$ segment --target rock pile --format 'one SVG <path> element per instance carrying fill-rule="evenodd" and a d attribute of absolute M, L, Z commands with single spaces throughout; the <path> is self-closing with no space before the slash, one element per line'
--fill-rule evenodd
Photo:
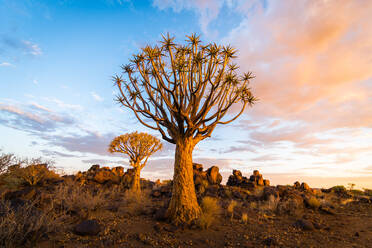
<path fill-rule="evenodd" d="M 74 179 L 82 184 L 93 183 L 104 184 L 108 183 L 130 185 L 134 174 L 134 169 L 128 169 L 127 172 L 124 172 L 124 168 L 120 166 L 111 169 L 108 167 L 100 167 L 100 165 L 92 165 L 88 171 L 82 172 L 78 172 Z"/>
<path fill-rule="evenodd" d="M 193 163 L 194 184 L 195 184 L 196 189 L 198 192 L 202 191 L 206 188 L 211 185 L 218 185 L 222 182 L 222 177 L 217 166 L 213 166 L 208 169 L 204 171 L 203 170 L 203 164 Z"/>
<path fill-rule="evenodd" d="M 245 188 L 254 188 L 258 186 L 268 186 L 270 185 L 270 181 L 265 179 L 264 180 L 261 174 L 260 174 L 258 170 L 254 170 L 252 175 L 248 179 L 247 177 L 243 177 L 241 171 L 237 170 L 233 170 L 233 175 L 229 176 L 227 184 L 229 186 L 235 186 Z"/>

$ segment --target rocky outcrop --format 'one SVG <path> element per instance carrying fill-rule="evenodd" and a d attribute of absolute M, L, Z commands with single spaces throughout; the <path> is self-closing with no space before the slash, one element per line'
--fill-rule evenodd
<path fill-rule="evenodd" d="M 258 170 L 254 170 L 252 175 L 248 179 L 247 177 L 243 177 L 241 171 L 237 170 L 233 170 L 233 175 L 229 176 L 227 184 L 229 186 L 234 186 L 246 188 L 254 188 L 258 186 L 268 186 L 270 185 L 270 181 L 263 178 L 263 177 L 259 172 Z"/>
<path fill-rule="evenodd" d="M 222 177 L 217 166 L 213 166 L 208 169 L 205 171 L 203 171 L 203 164 L 193 163 L 194 182 L 196 190 L 200 193 L 204 193 L 205 189 L 210 186 L 215 185 L 220 185 L 222 180 Z"/>
<path fill-rule="evenodd" d="M 128 169 L 127 172 L 124 172 L 124 168 L 120 166 L 112 168 L 106 167 L 100 167 L 100 165 L 92 165 L 88 170 L 84 172 L 80 172 L 80 171 L 76 174 L 74 179 L 82 184 L 94 183 L 103 184 L 111 183 L 112 184 L 123 184 L 128 186 L 131 184 L 134 172 L 133 169 Z"/>

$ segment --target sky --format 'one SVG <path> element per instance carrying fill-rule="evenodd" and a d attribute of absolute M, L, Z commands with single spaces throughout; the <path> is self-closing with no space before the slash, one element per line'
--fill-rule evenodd
<path fill-rule="evenodd" d="M 204 43 L 214 42 L 225 45 L 230 44 L 238 50 L 237 63 L 242 71 L 252 71 L 256 77 L 251 84 L 252 92 L 261 100 L 251 108 L 247 109 L 239 119 L 229 125 L 217 127 L 211 137 L 200 142 L 193 153 L 193 161 L 204 164 L 204 168 L 218 164 L 225 183 L 233 169 L 239 169 L 247 177 L 257 168 L 273 184 L 292 184 L 296 181 L 304 181 L 313 187 L 327 187 L 355 183 L 357 188 L 372 188 L 372 22 L 370 16 L 372 12 L 372 1 L 364 0 L 182 0 L 95 0 L 89 1 L 67 0 L 0 0 L 0 149 L 5 153 L 10 152 L 22 157 L 41 157 L 55 161 L 56 167 L 68 173 L 86 170 L 93 164 L 129 167 L 127 157 L 107 152 L 108 143 L 116 136 L 133 131 L 147 132 L 161 138 L 157 132 L 143 127 L 131 112 L 113 101 L 117 91 L 111 77 L 120 72 L 120 65 L 128 63 L 132 55 L 148 44 L 157 44 L 162 34 L 171 33 L 180 44 L 192 33 L 200 34 Z M 175 146 L 164 141 L 164 150 L 153 155 L 141 175 L 152 180 L 172 178 Z"/>

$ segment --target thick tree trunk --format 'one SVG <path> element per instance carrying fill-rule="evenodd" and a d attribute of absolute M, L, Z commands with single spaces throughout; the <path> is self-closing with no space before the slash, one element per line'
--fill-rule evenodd
<path fill-rule="evenodd" d="M 194 183 L 193 178 L 192 155 L 194 147 L 194 143 L 190 138 L 185 140 L 179 140 L 176 145 L 175 160 L 174 169 L 173 184 L 172 195 L 169 207 L 167 211 L 167 216 L 171 221 L 173 223 L 177 225 L 182 224 L 189 224 L 198 218 L 201 212 L 201 209 L 198 204 L 196 196 Z"/>
<path fill-rule="evenodd" d="M 140 182 L 140 166 L 138 165 L 134 167 L 134 172 L 131 188 L 132 191 L 139 192 L 141 191 Z"/>

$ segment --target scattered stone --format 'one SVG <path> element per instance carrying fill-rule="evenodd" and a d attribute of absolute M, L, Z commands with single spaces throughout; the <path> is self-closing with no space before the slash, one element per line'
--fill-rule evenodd
<path fill-rule="evenodd" d="M 161 191 L 159 190 L 154 190 L 151 192 L 151 196 L 157 198 L 161 197 Z"/>
<path fill-rule="evenodd" d="M 84 236 L 87 235 L 93 236 L 98 234 L 101 230 L 101 227 L 97 220 L 85 220 L 75 226 L 74 231 L 76 234 Z"/>
<path fill-rule="evenodd" d="M 311 231 L 315 229 L 315 228 L 312 222 L 308 220 L 302 219 L 298 219 L 300 220 L 297 220 L 294 224 L 295 227 L 306 231 Z"/>
<path fill-rule="evenodd" d="M 263 240 L 263 244 L 267 246 L 273 246 L 277 245 L 277 243 L 276 239 L 272 237 L 269 237 Z"/>
<path fill-rule="evenodd" d="M 319 206 L 321 207 L 319 208 L 321 212 L 325 213 L 326 214 L 332 215 L 336 215 L 336 214 L 331 208 L 323 206 Z"/>
<path fill-rule="evenodd" d="M 156 211 L 154 216 L 155 220 L 160 221 L 165 221 L 166 219 L 166 213 L 167 209 L 163 208 L 161 208 L 157 210 Z"/>

